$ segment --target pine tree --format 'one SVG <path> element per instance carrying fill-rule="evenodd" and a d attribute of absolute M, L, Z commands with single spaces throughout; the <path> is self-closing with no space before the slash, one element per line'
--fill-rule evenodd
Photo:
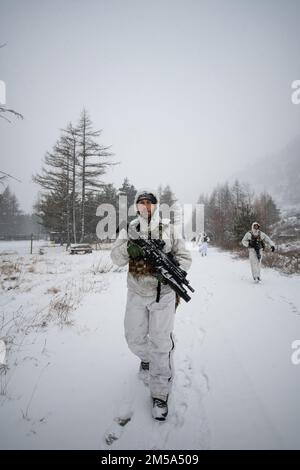
<path fill-rule="evenodd" d="M 88 241 L 95 239 L 96 226 L 98 221 L 96 217 L 97 208 L 102 204 L 111 204 L 116 210 L 116 216 L 118 216 L 118 199 L 117 190 L 113 184 L 107 184 L 97 192 L 93 191 L 88 192 L 86 196 L 86 203 L 85 220 L 86 234 L 85 236 Z"/>
<path fill-rule="evenodd" d="M 76 213 L 77 201 L 77 181 L 78 177 L 77 172 L 78 163 L 77 152 L 77 134 L 76 130 L 70 122 L 66 129 L 62 130 L 64 137 L 64 141 L 68 150 L 69 161 L 71 168 L 71 180 L 69 183 L 71 186 L 71 193 L 69 197 L 69 201 L 72 218 L 72 231 L 74 243 L 78 242 L 77 241 Z"/>
<path fill-rule="evenodd" d="M 8 185 L 0 195 L 0 233 L 3 235 L 16 235 L 18 231 L 19 218 L 23 212 L 20 211 L 19 204 L 15 195 L 10 190 Z"/>
<path fill-rule="evenodd" d="M 226 183 L 222 185 L 218 185 L 209 196 L 202 195 L 199 201 L 205 203 L 205 229 L 219 246 L 232 247 L 238 245 L 246 231 L 250 229 L 253 221 L 258 220 L 267 232 L 272 224 L 279 220 L 279 211 L 272 197 L 268 194 L 264 194 L 260 195 L 254 199 L 254 194 L 251 188 L 246 183 L 241 184 L 237 179 L 231 187 Z"/>
<path fill-rule="evenodd" d="M 62 232 L 64 238 L 70 244 L 70 206 L 71 154 L 68 142 L 63 135 L 55 144 L 52 152 L 47 152 L 45 156 L 45 165 L 42 169 L 41 174 L 37 174 L 33 176 L 33 180 L 41 186 L 46 191 L 35 208 L 39 212 L 40 216 L 45 223 L 45 227 L 50 229 L 48 216 L 45 209 L 49 211 L 50 218 L 56 231 Z"/>
<path fill-rule="evenodd" d="M 99 189 L 104 187 L 104 182 L 99 178 L 105 174 L 108 167 L 115 164 L 110 162 L 108 158 L 112 156 L 113 154 L 109 152 L 109 148 L 99 144 L 97 141 L 101 134 L 102 130 L 94 131 L 92 122 L 86 110 L 83 109 L 78 126 L 76 128 L 76 136 L 77 134 L 79 148 L 78 153 L 78 160 L 81 170 L 80 174 L 81 182 L 81 236 L 80 241 L 83 242 L 85 233 L 85 219 L 86 197 L 87 191 Z"/>
<path fill-rule="evenodd" d="M 53 152 L 46 152 L 45 163 L 40 174 L 33 175 L 33 180 L 42 187 L 43 193 L 35 207 L 47 228 L 53 230 L 61 232 L 68 245 L 73 240 L 76 244 L 78 232 L 80 234 L 80 241 L 84 240 L 86 228 L 90 234 L 91 226 L 96 222 L 96 193 L 102 193 L 106 185 L 100 178 L 112 163 L 108 159 L 112 154 L 108 151 L 108 147 L 101 146 L 97 141 L 101 131 L 93 131 L 91 122 L 86 111 L 83 110 L 78 126 L 74 127 L 70 122 L 66 129 L 62 129 L 61 135 L 53 148 Z M 88 220 L 86 223 L 86 208 L 90 204 Z M 95 210 L 92 216 L 91 209 Z"/>
<path fill-rule="evenodd" d="M 135 187 L 131 184 L 129 182 L 129 178 L 125 177 L 121 187 L 118 190 L 118 196 L 126 196 L 127 200 L 127 207 L 125 208 L 127 215 L 127 223 L 128 223 L 135 217 L 135 213 L 134 215 L 129 215 L 129 208 L 130 208 L 134 205 L 135 197 L 137 191 Z M 116 211 L 118 223 L 118 230 L 119 232 L 122 228 L 126 228 L 120 219 L 118 208 L 116 206 Z"/>
<path fill-rule="evenodd" d="M 239 212 L 235 216 L 233 220 L 233 229 L 234 239 L 236 243 L 239 243 L 242 239 L 245 233 L 250 230 L 252 222 L 255 220 L 256 216 L 253 208 L 249 204 L 245 204 L 240 207 Z"/>
<path fill-rule="evenodd" d="M 166 185 L 164 189 L 161 185 L 159 188 L 158 193 L 159 193 L 160 205 L 165 204 L 169 205 L 169 207 L 172 207 L 173 204 L 176 203 L 177 200 L 169 185 Z"/>
<path fill-rule="evenodd" d="M 166 185 L 164 188 L 160 185 L 158 189 L 158 192 L 160 204 L 161 207 L 163 204 L 167 205 L 170 210 L 170 212 L 168 216 L 170 219 L 172 224 L 173 223 L 178 219 L 178 221 L 182 218 L 181 209 L 174 194 L 169 185 Z M 163 218 L 165 216 L 162 210 L 160 210 L 160 213 Z"/>
<path fill-rule="evenodd" d="M 263 228 L 263 231 L 269 231 L 272 225 L 280 220 L 280 212 L 276 205 L 275 201 L 273 199 L 270 194 L 265 192 L 255 199 L 254 207 L 255 205 L 255 211 L 257 215 L 257 219 Z"/>

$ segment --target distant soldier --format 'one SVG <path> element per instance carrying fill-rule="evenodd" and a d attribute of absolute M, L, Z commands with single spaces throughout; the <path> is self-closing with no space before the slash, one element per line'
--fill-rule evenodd
<path fill-rule="evenodd" d="M 208 244 L 210 241 L 210 239 L 205 232 L 198 234 L 196 238 L 195 237 L 196 247 L 197 245 L 199 252 L 203 255 L 201 256 L 206 256 L 207 254 L 207 250 Z"/>
<path fill-rule="evenodd" d="M 209 244 L 210 239 L 205 232 L 204 232 L 201 237 L 200 240 L 199 253 L 200 251 L 202 256 L 207 256 L 208 242 Z"/>
<path fill-rule="evenodd" d="M 265 242 L 271 247 L 273 253 L 275 249 L 275 245 L 273 242 L 265 233 L 260 230 L 260 225 L 258 222 L 254 222 L 252 225 L 251 231 L 248 231 L 244 236 L 242 242 L 243 246 L 249 249 L 249 257 L 251 268 L 253 278 L 255 282 L 261 282 L 261 267 L 262 253 L 265 248 Z"/>

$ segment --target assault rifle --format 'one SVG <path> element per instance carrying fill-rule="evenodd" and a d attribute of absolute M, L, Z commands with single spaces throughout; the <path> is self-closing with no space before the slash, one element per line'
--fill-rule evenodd
<path fill-rule="evenodd" d="M 134 239 L 130 239 L 130 243 L 136 244 L 138 246 L 144 251 L 144 259 L 148 261 L 155 269 L 157 278 L 162 280 L 163 283 L 167 284 L 182 298 L 187 302 L 191 299 L 184 286 L 186 286 L 191 292 L 195 292 L 186 278 L 187 272 L 182 269 L 172 253 L 164 253 L 163 248 L 166 241 L 159 239 L 148 239 L 143 237 L 135 232 L 135 236 Z"/>
<path fill-rule="evenodd" d="M 263 240 L 256 238 L 253 237 L 249 242 L 249 247 L 254 248 L 256 255 L 259 261 L 261 258 L 260 248 L 261 249 L 265 250 L 265 244 Z"/>

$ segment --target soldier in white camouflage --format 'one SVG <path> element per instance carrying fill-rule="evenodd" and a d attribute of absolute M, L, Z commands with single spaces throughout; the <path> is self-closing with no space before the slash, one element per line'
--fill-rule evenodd
<path fill-rule="evenodd" d="M 164 240 L 165 244 L 163 249 L 165 253 L 171 252 L 179 263 L 181 268 L 187 271 L 191 264 L 191 256 L 182 238 L 175 236 L 175 230 L 169 219 L 160 219 L 159 214 L 159 202 L 157 193 L 153 190 L 145 189 L 137 192 L 135 199 L 135 205 L 137 212 L 137 218 L 130 223 L 127 231 L 122 229 L 112 248 L 111 255 L 113 262 L 119 266 L 129 265 L 127 277 L 127 299 L 124 324 L 125 328 L 125 335 L 129 348 L 140 360 L 139 376 L 149 385 L 152 401 L 152 415 L 155 420 L 164 421 L 168 413 L 168 398 L 171 390 L 174 373 L 173 357 L 175 344 L 173 332 L 176 308 L 178 304 L 178 298 L 170 286 L 160 281 L 155 274 L 155 269 L 144 259 L 142 249 L 130 241 L 129 231 L 133 229 L 150 238 L 160 238 Z"/>

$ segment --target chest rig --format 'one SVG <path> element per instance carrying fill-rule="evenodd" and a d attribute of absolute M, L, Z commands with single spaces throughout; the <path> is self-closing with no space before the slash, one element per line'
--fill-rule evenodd
<path fill-rule="evenodd" d="M 130 257 L 129 260 L 129 272 L 134 276 L 138 278 L 138 277 L 143 276 L 155 275 L 155 268 L 142 257 L 134 258 L 134 259 Z M 159 238 L 161 241 L 162 237 L 162 224 L 160 221 L 159 226 Z M 140 233 L 140 225 L 139 223 L 136 227 L 136 231 Z M 148 239 L 151 239 L 151 232 L 149 227 L 148 232 Z"/>
<path fill-rule="evenodd" d="M 143 276 L 155 276 L 156 272 L 155 268 L 143 257 L 133 258 L 129 257 L 129 271 L 134 277 L 139 278 Z M 157 289 L 156 302 L 159 302 L 160 298 L 161 288 L 161 281 L 158 280 Z M 162 240 L 163 223 L 159 222 L 159 239 Z M 175 310 L 179 304 L 180 300 L 180 296 L 176 292 Z M 151 239 L 151 231 L 149 226 L 148 231 L 148 239 Z M 140 230 L 140 224 L 137 224 L 136 231 L 139 232 Z"/>
<path fill-rule="evenodd" d="M 264 240 L 261 239 L 261 234 L 260 229 L 257 236 L 256 235 L 255 237 L 251 230 L 250 232 L 249 232 L 251 236 L 251 244 L 254 248 L 256 245 L 258 249 L 265 249 L 265 244 Z"/>

